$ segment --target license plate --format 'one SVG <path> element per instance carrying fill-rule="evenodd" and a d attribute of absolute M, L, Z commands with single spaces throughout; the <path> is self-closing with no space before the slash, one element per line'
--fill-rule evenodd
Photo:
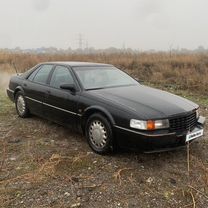
<path fill-rule="evenodd" d="M 186 142 L 187 142 L 196 138 L 203 136 L 203 129 L 199 130 L 191 133 L 188 133 L 186 136 Z"/>

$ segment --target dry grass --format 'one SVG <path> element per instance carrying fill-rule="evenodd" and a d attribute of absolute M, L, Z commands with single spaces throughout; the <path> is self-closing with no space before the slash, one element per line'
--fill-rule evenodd
<path fill-rule="evenodd" d="M 54 55 L 46 54 L 16 54 L 6 53 L 0 52 L 0 71 L 15 72 L 15 66 L 20 73 L 30 68 L 38 63 L 48 61 L 88 61 L 95 62 L 110 63 L 124 70 L 143 81 L 161 85 L 166 86 L 170 86 L 174 88 L 188 90 L 198 92 L 201 94 L 206 94 L 208 82 L 208 54 L 174 54 L 171 56 L 167 53 L 156 53 L 152 54 L 140 53 L 134 54 L 130 53 L 110 54 L 91 54 L 87 55 L 81 54 L 58 54 Z"/>

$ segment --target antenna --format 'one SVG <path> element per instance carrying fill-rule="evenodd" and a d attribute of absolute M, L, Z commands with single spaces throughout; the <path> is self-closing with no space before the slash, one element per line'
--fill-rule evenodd
<path fill-rule="evenodd" d="M 18 71 L 16 65 L 12 60 L 11 63 L 11 64 L 15 70 L 15 71 L 18 76 Z"/>

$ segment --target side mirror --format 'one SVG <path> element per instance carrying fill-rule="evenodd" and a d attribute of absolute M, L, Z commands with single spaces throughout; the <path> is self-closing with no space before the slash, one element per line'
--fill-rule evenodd
<path fill-rule="evenodd" d="M 63 89 L 68 90 L 72 92 L 75 92 L 76 90 L 76 88 L 74 84 L 64 84 L 60 85 L 60 88 Z"/>

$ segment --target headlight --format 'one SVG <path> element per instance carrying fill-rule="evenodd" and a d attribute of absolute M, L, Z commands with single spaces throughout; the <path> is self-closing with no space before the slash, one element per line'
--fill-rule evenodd
<path fill-rule="evenodd" d="M 141 120 L 131 119 L 130 122 L 130 127 L 133 128 L 143 130 L 151 130 L 162 129 L 169 128 L 169 121 L 168 119 L 158 120 L 151 120 L 145 121 Z"/>
<path fill-rule="evenodd" d="M 130 122 L 130 127 L 133 128 L 144 130 L 148 129 L 147 128 L 147 122 L 145 121 L 133 119 L 131 119 Z"/>

